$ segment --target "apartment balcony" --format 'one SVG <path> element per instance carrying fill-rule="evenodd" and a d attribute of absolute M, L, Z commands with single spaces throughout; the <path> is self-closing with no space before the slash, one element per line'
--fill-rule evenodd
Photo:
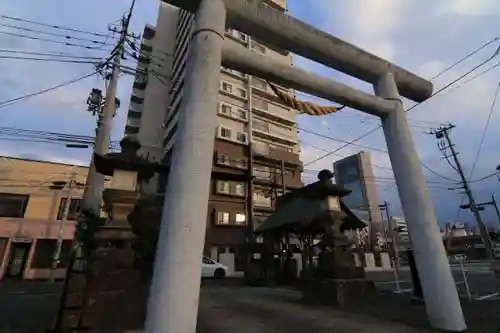
<path fill-rule="evenodd" d="M 226 74 L 238 79 L 246 80 L 248 79 L 248 75 L 245 73 L 235 70 L 227 68 L 222 66 L 221 69 L 222 73 Z"/>
<path fill-rule="evenodd" d="M 263 107 L 259 107 L 252 105 L 252 110 L 254 114 L 264 117 L 268 119 L 276 121 L 285 125 L 294 126 L 296 125 L 296 116 L 294 112 L 290 111 L 270 105 L 264 108 Z"/>
<path fill-rule="evenodd" d="M 287 145 L 296 145 L 298 142 L 298 138 L 294 138 L 285 134 L 281 133 L 277 130 L 272 129 L 269 125 L 269 123 L 264 123 L 262 124 L 258 123 L 254 120 L 252 123 L 252 134 L 267 140 L 272 140 L 270 141 L 276 142 Z"/>
<path fill-rule="evenodd" d="M 266 81 L 261 79 L 257 77 L 252 77 L 251 82 L 252 88 L 256 90 L 259 94 L 263 95 L 266 97 L 270 97 L 276 100 L 276 96 L 274 92 Z M 274 84 L 278 89 L 286 93 L 290 93 L 290 89 L 288 89 L 280 85 L 276 84 Z"/>
<path fill-rule="evenodd" d="M 272 169 L 279 169 L 279 165 L 275 165 L 274 167 L 270 167 L 268 172 L 265 172 L 262 167 L 254 168 L 253 175 L 254 183 L 259 185 L 268 187 L 273 189 L 275 188 L 281 191 L 283 184 L 283 179 L 281 173 L 275 174 Z M 288 170 L 285 173 L 284 182 L 287 189 L 291 189 L 300 188 L 304 186 L 299 173 L 293 173 Z"/>
<path fill-rule="evenodd" d="M 226 28 L 225 35 L 226 36 L 230 38 L 230 39 L 243 45 L 248 45 L 249 40 L 249 36 L 246 34 L 239 31 L 235 30 L 231 28 Z"/>
<path fill-rule="evenodd" d="M 258 87 L 254 85 L 254 79 L 252 78 L 252 100 L 251 106 L 254 113 L 267 118 L 283 123 L 287 125 L 296 125 L 296 120 L 297 112 L 294 110 L 285 106 L 278 102 L 274 93 L 269 86 L 265 82 L 266 89 L 261 85 Z M 277 101 L 273 102 L 267 100 L 267 99 Z M 264 99 L 259 98 L 261 95 Z"/>
<path fill-rule="evenodd" d="M 255 159 L 259 159 L 266 162 L 266 161 L 277 162 L 284 161 L 286 166 L 297 167 L 302 167 L 299 154 L 293 152 L 292 150 L 288 151 L 284 149 L 270 146 L 271 145 L 263 145 L 258 143 L 252 142 L 252 152 Z"/>
<path fill-rule="evenodd" d="M 220 93 L 235 99 L 246 102 L 248 99 L 248 90 L 244 87 L 231 83 L 221 80 L 220 85 L 219 91 Z"/>

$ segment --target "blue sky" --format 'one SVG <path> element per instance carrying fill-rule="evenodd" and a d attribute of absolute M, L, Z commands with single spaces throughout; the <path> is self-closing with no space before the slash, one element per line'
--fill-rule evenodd
<path fill-rule="evenodd" d="M 289 10 L 292 15 L 428 78 L 500 33 L 500 2 L 493 0 L 293 0 L 289 0 Z M 491 72 L 457 89 L 451 89 L 414 109 L 409 115 L 415 142 L 422 161 L 438 173 L 452 179 L 459 178 L 441 157 L 434 137 L 426 134 L 430 128 L 449 121 L 456 125 L 452 135 L 467 173 L 471 170 L 498 82 L 498 70 Z M 95 120 L 86 110 L 85 100 L 92 87 L 103 88 L 103 82 L 94 76 L 86 80 L 17 104 L 2 108 L 2 126 L 7 126 L 88 135 L 93 135 Z M 131 0 L 83 1 L 46 0 L 42 2 L 27 0 L 5 0 L 0 3 L 0 14 L 106 34 L 108 24 L 116 22 L 129 6 Z M 66 64 L 4 59 L 0 59 L 0 102 L 15 97 L 40 90 L 90 72 L 93 66 L 87 64 Z M 378 125 L 379 120 L 353 110 L 346 109 L 338 114 L 317 118 L 303 116 L 299 117 L 299 126 L 336 138 L 351 140 Z M 55 145 L 18 143 L 0 140 L 0 154 L 78 163 L 86 162 L 91 154 L 88 150 L 75 150 Z M 472 179 L 477 179 L 491 173 L 500 162 L 500 152 L 497 148 L 500 131 L 500 115 L 498 111 L 493 114 Z M 437 215 L 442 223 L 455 219 L 461 194 L 446 189 L 453 186 L 444 179 L 425 171 L 429 181 L 434 183 L 430 190 L 435 203 Z M 1 48 L 40 52 L 63 52 L 86 56 L 107 56 L 104 50 L 88 50 L 9 36 L 0 34 Z M 145 23 L 155 24 L 158 0 L 138 0 L 130 30 L 141 33 Z M 354 86 L 372 93 L 370 85 L 301 58 L 295 57 L 296 65 Z M 114 124 L 113 139 L 118 141 L 122 136 L 132 81 L 130 77 L 124 75 L 119 82 L 119 97 L 123 103 Z M 498 44 L 494 44 L 433 82 L 438 88 L 492 55 Z M 486 201 L 494 191 L 500 194 L 500 184 L 495 177 L 486 181 L 474 183 L 473 188 L 478 201 Z M 395 212 L 400 211 L 396 188 L 383 178 L 379 184 L 379 199 L 390 201 Z M 329 150 L 339 147 L 342 143 L 301 132 L 302 141 Z M 357 143 L 379 149 L 387 148 L 382 133 L 378 131 Z M 303 144 L 302 157 L 305 163 L 325 153 Z M 387 154 L 372 151 L 372 160 L 377 166 L 391 167 Z M 337 157 L 333 156 L 305 168 L 311 170 L 329 169 Z M 338 152 L 344 156 L 367 148 L 352 146 Z M 381 168 L 375 168 L 376 175 L 391 178 L 391 171 Z M 0 18 L 1 24 L 15 24 L 33 28 L 41 28 Z M 462 212 L 458 220 L 466 222 L 472 220 L 469 212 Z M 485 214 L 486 220 L 495 221 L 488 210 Z M 0 31 L 19 32 L 1 26 Z M 499 57 L 484 67 L 485 69 L 499 61 Z M 412 102 L 405 101 L 406 107 L 412 106 Z M 312 178 L 312 173 L 305 173 L 306 178 Z"/>

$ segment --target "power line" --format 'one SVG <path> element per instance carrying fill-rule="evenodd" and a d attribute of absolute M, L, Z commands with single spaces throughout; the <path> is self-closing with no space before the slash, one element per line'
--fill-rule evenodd
<path fill-rule="evenodd" d="M 483 131 L 482 134 L 477 153 L 476 154 L 471 171 L 468 179 L 472 178 L 476 166 L 479 159 L 479 158 L 483 145 L 490 123 L 492 116 L 494 112 L 500 89 L 500 82 L 499 82 L 496 89 L 489 112 L 485 126 Z"/>
<path fill-rule="evenodd" d="M 0 26 L 29 32 L 34 33 L 43 34 L 51 36 L 60 37 L 67 39 L 77 40 L 81 41 L 90 42 L 94 44 L 105 45 L 112 45 L 110 44 L 106 44 L 106 40 L 102 41 L 95 40 L 91 39 L 67 35 L 55 33 L 33 29 L 22 27 L 14 25 L 4 24 L 0 23 Z"/>
<path fill-rule="evenodd" d="M 11 36 L 30 39 L 44 42 L 48 42 L 69 46 L 74 47 L 78 47 L 87 49 L 92 50 L 100 50 L 111 51 L 108 49 L 103 49 L 102 46 L 96 47 L 98 46 L 90 46 L 79 44 L 65 42 L 57 40 L 43 38 L 32 36 L 14 33 L 9 32 L 5 31 L 0 31 L 0 34 L 10 35 Z"/>
<path fill-rule="evenodd" d="M 109 34 L 104 34 L 93 32 L 78 29 L 56 25 L 48 24 L 31 20 L 24 19 L 17 17 L 10 16 L 4 15 L 0 15 L 0 17 L 5 19 L 28 23 L 47 27 L 75 32 L 90 35 L 101 37 L 109 37 L 117 39 L 119 38 L 114 36 L 109 36 Z"/>
<path fill-rule="evenodd" d="M 458 89 L 473 81 L 487 73 L 496 68 L 500 66 L 500 62 L 488 68 L 482 72 L 476 75 L 470 79 L 455 87 L 452 89 L 454 90 Z"/>
<path fill-rule="evenodd" d="M 19 50 L 7 49 L 0 49 L 0 53 L 13 53 L 17 54 L 36 55 L 46 56 L 57 57 L 71 58 L 80 59 L 102 59 L 102 57 L 79 56 L 70 53 L 56 52 L 35 52 Z"/>
<path fill-rule="evenodd" d="M 484 128 L 476 155 L 468 178 L 472 178 L 474 172 L 481 152 L 486 135 L 493 113 L 494 112 L 497 100 L 500 89 L 500 82 L 499 82 L 496 89 L 492 102 L 489 112 L 487 120 Z M 457 220 L 460 215 L 461 211 L 460 206 L 462 205 L 465 198 L 465 194 L 463 194 L 460 200 L 460 204 L 456 214 L 456 218 Z"/>
<path fill-rule="evenodd" d="M 334 141 L 345 143 L 346 143 L 350 142 L 342 139 L 336 138 L 326 135 L 297 126 L 297 129 L 306 133 L 308 133 L 324 138 Z M 387 153 L 387 151 L 379 148 L 367 146 L 359 144 L 351 144 L 354 146 L 384 153 Z M 305 163 L 304 167 L 309 165 L 313 162 L 310 162 L 306 164 Z"/>
<path fill-rule="evenodd" d="M 418 103 L 414 105 L 405 111 L 406 113 L 412 110 L 418 106 L 431 99 L 452 85 L 461 80 L 465 77 L 485 64 L 490 61 L 498 55 L 500 48 L 497 48 L 493 55 L 470 70 L 464 74 L 453 80 L 435 92 L 426 100 Z M 319 157 L 316 159 L 304 165 L 305 166 L 309 165 L 325 158 L 343 149 L 368 136 L 378 130 L 383 125 L 378 125 L 378 126 L 370 130 L 364 134 L 345 144 L 331 152 Z M 432 173 L 437 174 L 433 170 Z"/>
<path fill-rule="evenodd" d="M 51 87 L 37 92 L 28 94 L 21 96 L 8 100 L 1 102 L 0 103 L 0 108 L 2 108 L 27 99 L 40 95 L 45 93 L 71 84 L 80 81 L 93 75 L 97 73 L 98 73 L 98 71 L 94 71 L 90 73 L 82 76 L 77 77 L 73 79 Z"/>
<path fill-rule="evenodd" d="M 10 56 L 1 56 L 0 54 L 0 59 L 22 60 L 41 61 L 55 62 L 64 63 L 88 64 L 97 64 L 98 62 L 90 60 L 84 60 L 64 59 L 58 59 L 42 58 L 30 57 Z M 99 58 L 96 59 L 104 60 L 105 59 Z"/>
<path fill-rule="evenodd" d="M 430 79 L 431 81 L 434 80 L 444 74 L 458 65 L 462 63 L 469 58 L 488 46 L 496 41 L 500 40 L 500 36 L 498 36 L 487 42 L 478 48 L 473 51 L 454 63 L 443 70 Z"/>
<path fill-rule="evenodd" d="M 111 52 L 110 56 L 102 63 L 96 66 L 96 70 L 90 73 L 76 78 L 71 80 L 43 90 L 14 98 L 6 101 L 0 102 L 0 108 L 6 107 L 16 103 L 45 93 L 71 84 L 82 80 L 100 72 L 101 69 L 108 64 L 110 60 L 114 58 L 118 49 L 122 43 L 118 43 L 115 47 Z"/>
<path fill-rule="evenodd" d="M 310 162 L 304 164 L 304 167 L 308 166 L 326 157 L 326 156 L 330 156 L 337 153 L 338 151 L 342 149 L 348 145 L 358 146 L 358 147 L 383 153 L 388 154 L 388 151 L 384 149 L 376 148 L 362 145 L 340 139 L 335 138 L 325 135 L 312 131 L 297 127 L 299 130 L 316 135 L 333 141 L 344 142 L 345 144 L 333 151 L 330 151 L 325 155 L 319 157 Z M 433 174 L 443 179 L 450 180 L 448 181 L 457 182 L 453 179 L 440 174 L 429 167 L 420 160 L 420 164 L 427 170 Z M 366 132 L 364 136 L 367 136 Z"/>

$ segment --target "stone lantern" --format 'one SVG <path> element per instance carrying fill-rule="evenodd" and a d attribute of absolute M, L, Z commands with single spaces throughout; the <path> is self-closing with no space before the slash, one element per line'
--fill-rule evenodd
<path fill-rule="evenodd" d="M 104 209 L 110 217 L 104 226 L 100 227 L 95 236 L 97 248 L 92 252 L 88 276 L 73 274 L 68 283 L 68 292 L 89 300 L 81 311 L 82 321 L 92 328 L 91 332 L 129 332 L 142 329 L 144 321 L 149 282 L 143 279 L 144 272 L 135 263 L 144 255 L 134 247 L 136 243 L 149 243 L 148 234 L 155 234 L 160 217 L 151 222 L 144 214 L 139 214 L 137 218 L 130 219 L 131 214 L 146 198 L 141 198 L 140 187 L 141 182 L 149 180 L 156 172 L 163 172 L 164 167 L 136 156 L 141 144 L 133 138 L 126 137 L 120 142 L 121 152 L 102 155 L 94 154 L 94 164 L 97 171 L 101 174 L 112 178 L 107 188 L 103 190 Z M 64 313 L 64 321 L 76 320 L 73 313 Z M 116 315 L 120 315 L 120 320 L 116 320 Z"/>
<path fill-rule="evenodd" d="M 138 156 L 137 153 L 141 146 L 139 142 L 133 137 L 125 137 L 120 141 L 121 152 L 117 153 L 111 153 L 104 155 L 94 155 L 94 163 L 97 171 L 106 176 L 112 177 L 110 186 L 103 191 L 104 210 L 110 215 L 110 220 L 96 236 L 99 239 L 104 239 L 117 238 L 121 240 L 130 241 L 135 237 L 131 226 L 128 221 L 128 217 L 141 197 L 140 186 L 141 182 L 149 180 L 157 171 L 161 172 L 161 166 L 156 163 L 151 162 Z"/>

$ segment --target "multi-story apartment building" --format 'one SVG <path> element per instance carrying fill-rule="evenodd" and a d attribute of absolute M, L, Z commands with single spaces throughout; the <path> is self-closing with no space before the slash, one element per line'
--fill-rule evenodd
<path fill-rule="evenodd" d="M 163 122 L 170 95 L 170 91 L 173 60 L 173 55 L 176 45 L 175 33 L 178 17 L 178 9 L 162 3 L 159 7 L 158 17 L 156 26 L 146 25 L 143 32 L 141 44 L 138 54 L 134 54 L 137 61 L 136 73 L 130 103 L 125 130 L 125 135 L 134 135 L 142 144 L 140 153 L 152 161 L 157 161 L 163 158 L 164 154 L 163 139 Z"/>
<path fill-rule="evenodd" d="M 217 125 L 214 138 L 215 142 L 211 188 L 207 218 L 207 229 L 205 245 L 205 254 L 218 261 L 220 253 L 234 253 L 236 270 L 241 267 L 243 248 L 247 223 L 247 182 L 243 180 L 245 173 L 249 171 L 248 160 L 252 157 L 254 182 L 253 201 L 253 221 L 255 226 L 259 225 L 273 209 L 273 196 L 281 192 L 282 177 L 288 190 L 302 186 L 301 176 L 302 166 L 299 157 L 300 150 L 296 122 L 297 112 L 280 103 L 265 80 L 222 67 L 219 91 L 219 103 L 217 111 Z M 165 90 L 169 97 L 167 106 L 155 100 L 156 108 L 164 108 L 161 133 L 163 139 L 164 163 L 168 164 L 175 146 L 178 120 L 182 111 L 183 92 L 194 14 L 161 3 L 158 26 L 162 20 L 162 7 L 169 7 L 168 12 L 177 11 L 177 18 L 169 20 L 176 23 L 176 27 L 169 31 L 175 40 L 169 88 Z M 265 54 L 278 60 L 291 64 L 292 58 L 289 52 L 271 47 L 248 35 L 227 27 L 225 35 L 227 40 L 240 44 L 257 53 Z M 145 113 L 158 112 L 148 108 L 147 96 L 144 102 L 143 119 L 135 132 L 139 133 L 143 130 Z M 278 10 L 286 10 L 285 1 L 262 1 Z M 158 190 L 162 193 L 168 184 L 166 177 L 159 182 Z M 280 173 L 282 162 L 285 168 L 283 177 Z"/>
<path fill-rule="evenodd" d="M 52 186 L 54 181 L 69 181 L 71 177 L 79 183 L 85 183 L 88 167 L 6 157 L 0 157 L 0 279 L 14 278 L 35 279 L 44 279 L 50 276 L 51 259 L 54 251 L 66 200 L 68 196 L 68 188 L 57 189 Z M 83 194 L 83 189 L 74 187 L 71 191 L 71 199 L 67 221 L 63 226 L 63 242 L 60 269 L 55 271 L 54 277 L 62 278 L 74 232 L 76 217 Z"/>

